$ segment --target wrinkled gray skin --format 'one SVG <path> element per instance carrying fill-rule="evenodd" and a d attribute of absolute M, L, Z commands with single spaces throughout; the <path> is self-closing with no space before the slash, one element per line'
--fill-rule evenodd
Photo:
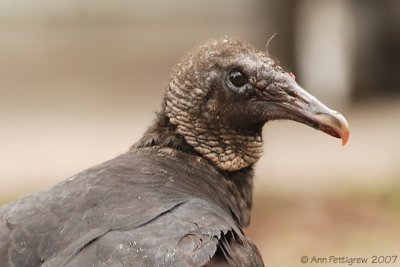
<path fill-rule="evenodd" d="M 344 134 L 336 129 L 346 129 L 342 118 L 326 120 L 327 114 L 319 121 L 309 114 L 324 114 L 325 107 L 296 85 L 293 77 L 277 66 L 265 53 L 257 51 L 246 43 L 226 38 L 207 42 L 194 49 L 174 70 L 161 108 L 154 123 L 139 141 L 127 152 L 107 162 L 82 172 L 46 191 L 36 193 L 0 208 L 0 266 L 170 266 L 264 266 L 257 248 L 244 235 L 242 229 L 249 224 L 253 187 L 253 167 L 262 154 L 262 127 L 267 121 L 275 119 L 289 119 L 299 121 L 338 137 Z M 229 76 L 233 69 L 239 70 L 246 76 L 246 84 L 238 87 L 231 83 Z"/>

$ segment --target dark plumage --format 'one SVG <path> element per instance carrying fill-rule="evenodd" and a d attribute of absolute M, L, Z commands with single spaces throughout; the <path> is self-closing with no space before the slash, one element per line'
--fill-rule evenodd
<path fill-rule="evenodd" d="M 349 129 L 343 116 L 329 109 L 298 86 L 293 77 L 274 64 L 267 54 L 258 51 L 242 42 L 226 38 L 207 42 L 194 49 L 174 70 L 161 109 L 154 123 L 139 141 L 127 152 L 109 161 L 82 172 L 46 191 L 39 192 L 0 208 L 0 266 L 216 266 L 264 266 L 257 248 L 244 235 L 242 229 L 249 224 L 253 185 L 253 167 L 262 154 L 262 127 L 268 121 L 278 119 L 289 119 L 301 122 L 347 141 Z"/>

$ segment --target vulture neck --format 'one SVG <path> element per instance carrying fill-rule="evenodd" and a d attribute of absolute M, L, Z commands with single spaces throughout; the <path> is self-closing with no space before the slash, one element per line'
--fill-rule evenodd
<path fill-rule="evenodd" d="M 242 170 L 255 164 L 260 158 L 262 154 L 262 138 L 261 131 L 262 127 L 245 127 L 236 125 L 232 123 L 231 119 L 223 118 L 218 114 L 215 101 L 210 99 L 204 103 L 208 90 L 193 87 L 193 86 L 183 85 L 177 79 L 173 79 L 170 83 L 166 93 L 163 105 L 163 112 L 168 119 L 169 123 L 175 125 L 175 129 L 176 133 L 183 137 L 190 146 L 220 170 L 231 172 Z"/>
<path fill-rule="evenodd" d="M 247 226 L 250 222 L 250 212 L 252 207 L 253 185 L 253 179 L 254 173 L 252 164 L 241 169 L 232 171 L 223 170 L 215 166 L 215 164 L 206 157 L 194 149 L 177 130 L 177 127 L 171 123 L 169 118 L 165 114 L 159 113 L 154 123 L 146 132 L 143 136 L 133 147 L 134 148 L 148 147 L 171 148 L 181 152 L 204 158 L 219 172 L 224 179 L 221 182 L 225 183 L 228 188 L 231 195 L 229 206 L 236 206 L 236 209 L 240 212 L 236 216 L 235 220 L 242 226 Z"/>

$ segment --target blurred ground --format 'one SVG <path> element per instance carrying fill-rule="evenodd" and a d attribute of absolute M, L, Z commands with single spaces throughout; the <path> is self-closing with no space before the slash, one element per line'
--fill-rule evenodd
<path fill-rule="evenodd" d="M 372 262 L 372 256 L 388 256 L 399 255 L 400 226 L 400 185 L 391 188 L 367 190 L 348 189 L 344 191 L 340 190 L 329 193 L 322 191 L 311 193 L 278 193 L 271 190 L 267 193 L 257 195 L 250 229 L 246 232 L 258 246 L 266 263 L 270 266 L 347 266 L 350 264 L 302 264 L 300 260 L 302 256 L 306 256 L 310 259 L 314 256 L 319 258 L 332 256 L 339 257 L 359 257 L 368 258 L 368 264 L 358 264 L 362 266 L 381 266 Z M 400 266 L 399 261 L 388 266 Z"/>

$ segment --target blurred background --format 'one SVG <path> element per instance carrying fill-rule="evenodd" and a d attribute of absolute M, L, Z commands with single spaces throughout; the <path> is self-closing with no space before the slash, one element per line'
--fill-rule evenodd
<path fill-rule="evenodd" d="M 306 266 L 299 262 L 302 255 L 322 257 L 334 256 L 365 257 L 400 254 L 400 2 L 395 0 L 289 0 L 271 1 L 207 0 L 190 2 L 182 0 L 159 1 L 95 0 L 1 0 L 0 5 L 0 204 L 50 186 L 80 171 L 109 159 L 127 150 L 141 135 L 150 124 L 160 104 L 169 76 L 169 71 L 192 46 L 208 38 L 230 36 L 245 40 L 263 50 L 268 39 L 276 33 L 267 50 L 286 69 L 293 72 L 301 85 L 333 109 L 339 110 L 347 117 L 351 130 L 350 142 L 343 148 L 338 140 L 300 124 L 285 121 L 269 123 L 264 130 L 265 152 L 256 169 L 256 193 L 251 227 L 246 232 L 260 248 L 267 266 Z"/>

